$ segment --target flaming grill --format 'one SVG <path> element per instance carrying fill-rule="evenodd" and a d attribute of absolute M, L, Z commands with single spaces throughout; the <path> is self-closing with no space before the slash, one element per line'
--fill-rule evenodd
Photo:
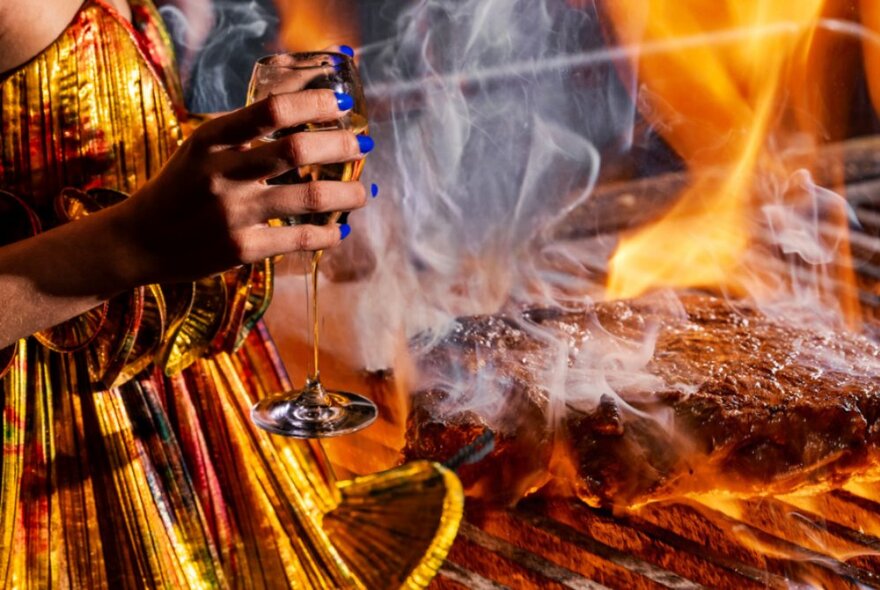
<path fill-rule="evenodd" d="M 509 509 L 492 508 L 471 501 L 458 539 L 432 588 L 486 590 L 530 588 L 551 589 L 694 589 L 880 588 L 880 481 L 852 483 L 842 489 L 815 495 L 742 500 L 712 496 L 657 503 L 627 513 L 592 508 L 575 499 L 530 497 Z M 868 316 L 880 312 L 880 136 L 848 141 L 825 150 L 829 157 L 843 167 L 847 197 L 861 224 L 851 235 L 863 309 Z M 555 239 L 600 241 L 611 239 L 617 232 L 654 219 L 669 203 L 656 196 L 673 195 L 687 180 L 684 174 L 674 173 L 653 178 L 600 187 L 590 201 L 567 217 L 554 232 Z M 340 471 L 363 469 L 371 457 L 396 456 L 399 448 L 392 442 L 402 416 L 388 415 L 355 441 L 333 440 L 329 450 Z M 368 379 L 363 389 L 390 413 L 396 407 L 386 379 Z M 593 269 L 599 276 L 605 271 L 599 266 Z"/>
<path fill-rule="evenodd" d="M 573 499 L 531 497 L 508 509 L 491 508 L 471 501 L 459 535 L 432 589 L 494 590 L 527 588 L 554 589 L 697 589 L 880 588 L 880 482 L 856 482 L 838 490 L 815 495 L 743 500 L 712 496 L 657 503 L 629 512 L 619 513 L 593 508 Z M 365 456 L 393 452 L 376 439 L 371 442 L 358 441 L 359 452 L 345 452 L 353 467 Z"/>
<path fill-rule="evenodd" d="M 529 496 L 512 508 L 501 509 L 470 500 L 462 530 L 432 588 L 477 589 L 523 588 L 574 589 L 613 588 L 880 588 L 880 480 L 851 482 L 843 488 L 822 493 L 741 500 L 719 495 L 685 498 L 620 512 L 593 508 L 571 497 Z M 815 183 L 845 196 L 859 221 L 848 233 L 857 285 L 840 284 L 840 291 L 856 290 L 868 335 L 880 335 L 880 178 L 880 134 L 830 144 L 807 154 L 787 153 L 782 157 L 806 156 Z M 544 239 L 577 246 L 571 250 L 591 255 L 577 261 L 598 286 L 606 284 L 609 258 L 619 242 L 620 233 L 661 219 L 694 181 L 689 172 L 670 171 L 650 177 L 601 183 L 584 203 L 565 217 Z M 430 93 L 445 89 L 453 98 L 489 95 L 511 80 L 526 79 L 535 84 L 545 81 L 551 89 L 560 72 L 588 88 L 606 88 L 606 82 L 631 55 L 624 49 L 599 59 L 588 52 L 540 64 L 531 61 L 464 74 L 432 75 L 426 80 L 369 85 L 368 92 L 373 111 L 371 121 L 381 130 L 398 115 L 431 111 Z M 368 379 L 362 385 L 350 387 L 378 401 L 385 414 L 371 430 L 350 439 L 329 442 L 331 458 L 341 474 L 382 468 L 400 458 L 401 428 L 407 414 L 398 394 L 383 380 Z M 861 133 L 876 132 L 878 123 L 866 97 L 858 107 L 871 113 L 853 126 Z M 830 220 L 818 222 L 819 234 L 838 235 L 841 228 Z M 610 169 L 609 178 L 628 177 L 626 161 L 619 170 Z M 780 273 L 799 271 L 780 259 Z M 433 184 L 416 185 L 432 195 Z M 839 33 L 840 22 L 823 32 Z M 631 168 L 656 171 L 650 164 Z M 646 53 L 662 49 L 646 46 Z M 645 122 L 638 116 L 634 127 Z"/>
<path fill-rule="evenodd" d="M 880 588 L 880 482 L 857 482 L 843 489 L 815 495 L 743 500 L 713 496 L 652 504 L 634 511 L 617 514 L 585 505 L 577 500 L 529 498 L 509 510 L 472 506 L 448 560 L 432 588 L 491 590 L 507 588 L 576 589 L 627 588 L 734 588 Z M 870 330 L 873 318 L 880 308 L 880 137 L 855 139 L 825 149 L 826 175 L 845 179 L 845 194 L 861 225 L 850 229 L 854 263 L 858 271 L 859 294 Z M 603 242 L 619 232 L 651 221 L 664 212 L 687 181 L 686 173 L 674 173 L 600 187 L 592 199 L 565 219 L 554 232 L 554 239 Z M 600 277 L 605 270 L 599 265 L 592 269 Z"/>
<path fill-rule="evenodd" d="M 742 500 L 721 496 L 708 496 L 656 503 L 621 513 L 590 507 L 573 498 L 528 497 L 513 508 L 501 509 L 470 501 L 461 532 L 431 589 L 603 589 L 708 588 L 713 589 L 880 588 L 880 480 L 854 482 L 841 489 L 819 494 Z M 816 182 L 845 194 L 860 224 L 850 227 L 850 240 L 866 331 L 876 335 L 880 316 L 880 136 L 866 136 L 823 147 L 816 170 Z M 621 231 L 644 225 L 663 215 L 688 181 L 687 172 L 672 172 L 653 177 L 600 185 L 589 199 L 558 224 L 549 239 L 584 242 L 583 251 L 596 251 L 596 265 L 587 267 L 601 285 L 608 269 L 603 266 Z M 399 459 L 400 427 L 406 417 L 397 394 L 385 376 L 371 377 L 356 388 L 378 401 L 385 414 L 373 428 L 356 437 L 337 439 L 328 443 L 332 461 L 342 475 L 380 468 L 390 457 Z"/>

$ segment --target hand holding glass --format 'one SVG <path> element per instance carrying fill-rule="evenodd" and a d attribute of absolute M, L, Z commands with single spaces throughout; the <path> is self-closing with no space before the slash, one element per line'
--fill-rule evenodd
<path fill-rule="evenodd" d="M 312 355 L 309 372 L 304 388 L 267 397 L 255 404 L 250 415 L 256 425 L 272 433 L 300 438 L 323 438 L 354 432 L 371 424 L 377 416 L 377 408 L 370 400 L 353 393 L 325 390 L 319 378 L 319 325 L 317 304 L 318 266 L 322 252 L 312 253 L 309 276 L 310 288 L 310 318 L 312 322 Z M 272 55 L 259 60 L 255 66 L 248 91 L 248 105 L 270 95 L 312 89 L 332 89 L 343 102 L 350 102 L 351 106 L 338 121 L 310 124 L 277 132 L 263 140 L 271 141 L 292 133 L 347 129 L 365 138 L 367 131 L 366 107 L 362 88 L 355 64 L 347 55 L 334 53 L 298 53 Z M 360 176 L 365 161 L 361 159 L 350 162 L 304 166 L 289 171 L 267 182 L 271 184 L 293 184 L 321 180 L 356 181 Z M 284 220 L 289 224 L 325 225 L 339 222 L 342 212 L 311 213 Z"/>

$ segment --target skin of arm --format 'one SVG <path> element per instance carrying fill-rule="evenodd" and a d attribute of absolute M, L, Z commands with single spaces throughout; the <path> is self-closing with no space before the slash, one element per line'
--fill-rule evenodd
<path fill-rule="evenodd" d="M 0 248 L 0 299 L 6 312 L 0 313 L 0 344 L 5 345 L 15 340 L 84 312 L 127 287 L 112 255 L 116 248 L 115 214 L 108 211 L 77 224 L 69 224 L 35 238 Z M 52 43 L 74 17 L 80 5 L 80 0 L 46 0 L 39 2 L 24 0 L 4 0 L 0 5 L 0 71 L 7 71 L 21 65 Z M 131 17 L 129 5 L 111 0 L 111 4 L 127 18 Z"/>
<path fill-rule="evenodd" d="M 118 255 L 125 243 L 119 211 L 111 208 L 76 222 L 67 224 L 29 239 L 0 248 L 0 300 L 3 304 L 0 314 L 0 346 L 4 346 L 42 329 L 47 328 L 91 309 L 113 295 L 135 286 L 132 282 L 138 271 Z"/>

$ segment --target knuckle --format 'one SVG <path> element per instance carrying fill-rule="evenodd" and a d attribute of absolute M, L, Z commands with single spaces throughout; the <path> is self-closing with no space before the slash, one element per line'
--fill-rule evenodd
<path fill-rule="evenodd" d="M 324 206 L 325 206 L 327 198 L 326 192 L 322 184 L 318 182 L 309 182 L 304 186 L 303 205 L 304 209 L 308 212 L 314 212 L 321 211 Z"/>
<path fill-rule="evenodd" d="M 203 139 L 199 139 L 194 135 L 189 137 L 171 157 L 166 167 L 177 166 L 190 170 L 195 173 L 190 175 L 190 179 L 207 178 L 210 171 L 208 163 L 212 155 L 209 150 L 209 143 Z"/>
<path fill-rule="evenodd" d="M 275 128 L 283 126 L 285 111 L 283 98 L 279 95 L 271 95 L 265 99 L 265 111 L 266 121 L 269 126 Z"/>
<path fill-rule="evenodd" d="M 206 187 L 209 194 L 215 198 L 223 195 L 226 191 L 226 183 L 224 178 L 219 174 L 212 172 L 207 172 Z"/>
<path fill-rule="evenodd" d="M 191 131 L 188 141 L 193 148 L 206 150 L 212 146 L 214 142 L 222 133 L 223 128 L 227 120 L 225 116 L 218 116 L 218 117 L 207 120 L 199 124 Z"/>
<path fill-rule="evenodd" d="M 208 146 L 207 136 L 209 135 L 211 130 L 205 128 L 210 124 L 205 122 L 205 124 L 195 129 L 190 135 L 181 147 L 181 151 L 191 152 L 194 151 L 204 151 Z"/>
<path fill-rule="evenodd" d="M 303 133 L 298 133 L 293 135 L 287 140 L 286 147 L 286 155 L 290 164 L 295 165 L 300 165 L 308 163 L 308 150 L 307 141 Z"/>
<path fill-rule="evenodd" d="M 296 237 L 296 245 L 298 250 L 309 251 L 314 250 L 317 242 L 317 236 L 312 228 L 302 227 Z"/>

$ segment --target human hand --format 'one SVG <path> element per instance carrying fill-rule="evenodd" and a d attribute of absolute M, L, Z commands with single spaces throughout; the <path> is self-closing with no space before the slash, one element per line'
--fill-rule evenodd
<path fill-rule="evenodd" d="M 278 130 L 338 119 L 347 100 L 328 90 L 308 90 L 271 96 L 247 107 L 203 123 L 175 153 L 158 175 L 126 201 L 113 209 L 122 238 L 121 260 L 131 284 L 193 280 L 234 266 L 289 252 L 321 250 L 335 246 L 350 231 L 346 225 L 271 227 L 269 220 L 311 213 L 358 209 L 366 203 L 365 188 L 358 182 L 319 181 L 294 185 L 267 185 L 265 181 L 299 166 L 345 162 L 362 158 L 372 143 L 347 130 L 329 130 L 318 133 L 298 132 L 273 142 L 256 141 Z"/>

